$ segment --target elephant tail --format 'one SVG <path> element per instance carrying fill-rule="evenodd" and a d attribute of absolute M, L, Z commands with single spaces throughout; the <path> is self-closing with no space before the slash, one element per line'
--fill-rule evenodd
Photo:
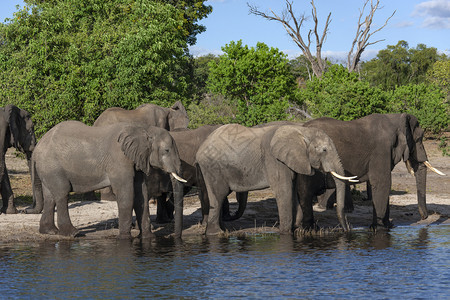
<path fill-rule="evenodd" d="M 239 219 L 243 214 L 246 208 L 248 197 L 248 192 L 236 192 L 236 197 L 238 204 L 238 210 L 232 214 L 231 214 L 228 216 L 223 216 L 225 222 L 226 221 L 233 221 Z"/>
<path fill-rule="evenodd" d="M 43 194 L 42 183 L 38 174 L 37 174 L 35 161 L 32 158 L 31 163 L 31 176 L 33 195 L 33 205 L 29 208 L 25 209 L 24 213 L 31 214 L 38 214 L 42 212 L 43 208 Z"/>

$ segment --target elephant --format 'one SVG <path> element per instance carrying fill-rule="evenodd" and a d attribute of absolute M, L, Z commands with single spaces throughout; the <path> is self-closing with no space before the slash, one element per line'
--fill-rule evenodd
<path fill-rule="evenodd" d="M 429 164 L 426 152 L 422 142 L 424 131 L 419 125 L 417 118 L 410 114 L 374 114 L 351 121 L 341 121 L 325 117 L 306 122 L 304 126 L 308 128 L 316 128 L 322 130 L 333 140 L 340 157 L 347 176 L 357 176 L 360 182 L 367 182 L 369 196 L 372 200 L 373 206 L 373 217 L 371 228 L 376 229 L 378 225 L 388 228 L 393 226 L 389 219 L 389 195 L 391 188 L 391 172 L 397 163 L 403 160 L 416 178 L 418 206 L 422 220 L 428 217 L 426 205 L 426 181 L 427 167 L 439 174 L 444 175 Z M 312 188 L 302 196 L 308 198 L 312 197 L 314 187 L 320 186 L 319 181 L 310 182 Z M 320 207 L 325 207 L 325 203 L 319 203 Z"/>
<path fill-rule="evenodd" d="M 283 126 L 268 126 L 257 128 L 250 128 L 235 124 L 229 124 L 221 127 L 213 132 L 200 147 L 196 155 L 197 163 L 203 175 L 210 202 L 210 211 L 205 235 L 215 235 L 222 232 L 221 209 L 223 200 L 231 191 L 244 192 L 262 189 L 270 187 L 275 194 L 279 216 L 279 230 L 281 234 L 292 233 L 294 226 L 297 190 L 303 189 L 296 184 L 299 175 L 313 176 L 316 169 L 331 173 L 336 177 L 337 195 L 337 217 L 343 229 L 348 232 L 348 226 L 344 212 L 344 194 L 345 184 L 342 180 L 350 180 L 354 178 L 342 177 L 343 169 L 335 147 L 331 139 L 318 129 L 287 125 Z M 310 228 L 314 226 L 314 220 L 312 210 L 312 203 L 299 202 L 303 216 L 302 223 L 303 227 Z"/>
<path fill-rule="evenodd" d="M 148 206 L 147 189 L 145 176 L 150 174 L 151 168 L 157 168 L 169 173 L 177 179 L 183 180 L 177 175 L 180 171 L 181 164 L 176 146 L 172 138 L 165 129 L 151 126 L 142 127 L 125 123 L 119 123 L 109 126 L 91 127 L 77 121 L 65 121 L 55 126 L 44 135 L 35 148 L 32 157 L 32 172 L 33 192 L 35 199 L 35 207 L 27 211 L 31 213 L 43 210 L 40 222 L 39 232 L 46 234 L 57 234 L 67 236 L 74 236 L 78 234 L 78 230 L 72 225 L 68 211 L 68 192 L 83 193 L 110 186 L 117 199 L 119 215 L 119 238 L 131 238 L 132 211 L 135 210 L 141 237 L 146 238 L 152 237 Z M 54 221 L 55 205 L 57 209 L 57 228 Z"/>
<path fill-rule="evenodd" d="M 25 154 L 29 165 L 32 152 L 36 144 L 36 140 L 34 130 L 34 126 L 30 114 L 26 111 L 10 104 L 0 109 L 0 148 L 2 151 L 0 161 L 0 192 L 2 197 L 3 203 L 0 213 L 14 214 L 18 212 L 14 204 L 14 197 L 9 178 L 5 162 L 5 155 L 8 148 L 14 147 L 19 151 Z"/>
<path fill-rule="evenodd" d="M 183 178 L 188 181 L 178 188 L 184 190 L 179 190 L 177 195 L 181 196 L 184 195 L 194 186 L 199 188 L 199 196 L 201 204 L 202 214 L 202 223 L 205 225 L 207 221 L 209 212 L 209 201 L 208 197 L 201 173 L 197 169 L 195 161 L 197 151 L 201 145 L 211 133 L 223 125 L 205 125 L 196 129 L 188 130 L 177 130 L 169 132 L 176 144 L 178 149 L 181 161 L 181 170 Z M 163 175 L 159 181 L 154 181 L 153 184 L 156 188 L 160 187 L 164 188 L 169 187 L 169 190 L 163 190 L 158 193 L 154 190 L 153 194 L 161 194 L 157 199 L 157 222 L 167 222 L 168 219 L 171 219 L 170 213 L 174 209 L 169 205 L 170 201 L 166 201 L 167 193 L 173 189 L 167 184 L 163 184 L 164 181 L 168 182 L 167 175 Z M 229 211 L 228 201 L 225 198 L 224 205 L 222 212 L 224 220 L 231 221 L 241 217 L 246 207 L 248 194 L 246 191 L 242 193 L 237 193 L 236 196 L 239 206 L 237 212 L 231 215 Z"/>
<path fill-rule="evenodd" d="M 114 124 L 120 122 L 124 122 L 144 126 L 154 126 L 166 129 L 166 130 L 187 129 L 189 123 L 189 119 L 185 108 L 181 102 L 177 101 L 169 108 L 161 107 L 157 105 L 148 103 L 141 105 L 134 110 L 127 110 L 117 107 L 108 108 L 97 118 L 93 125 L 95 127 Z M 101 189 L 101 198 L 105 200 L 115 200 L 114 196 L 109 188 Z M 85 194 L 85 199 L 96 200 L 95 194 L 93 192 Z"/>
<path fill-rule="evenodd" d="M 112 124 L 119 122 L 130 122 L 144 126 L 154 126 L 166 129 L 166 130 L 185 129 L 188 127 L 189 119 L 185 108 L 181 102 L 179 100 L 169 108 L 162 107 L 149 103 L 141 105 L 134 110 L 127 110 L 117 107 L 108 108 L 97 118 L 93 125 L 94 126 L 102 126 Z"/>

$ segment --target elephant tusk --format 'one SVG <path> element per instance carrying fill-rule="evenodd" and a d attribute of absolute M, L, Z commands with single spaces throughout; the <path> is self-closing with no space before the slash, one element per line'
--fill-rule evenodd
<path fill-rule="evenodd" d="M 411 175 L 414 175 L 415 173 L 413 169 L 409 160 L 408 159 L 405 163 L 406 167 L 408 171 Z"/>
<path fill-rule="evenodd" d="M 431 164 L 427 161 L 425 161 L 424 164 L 430 169 L 434 172 L 440 175 L 445 176 L 446 174 L 431 166 Z"/>
<path fill-rule="evenodd" d="M 354 179 L 358 177 L 357 176 L 347 177 L 340 175 L 337 173 L 333 171 L 329 172 L 334 176 L 342 180 L 347 180 L 351 182 L 359 182 Z"/>
<path fill-rule="evenodd" d="M 177 173 L 172 172 L 171 174 L 174 178 L 183 183 L 186 183 L 187 181 L 176 174 Z"/>

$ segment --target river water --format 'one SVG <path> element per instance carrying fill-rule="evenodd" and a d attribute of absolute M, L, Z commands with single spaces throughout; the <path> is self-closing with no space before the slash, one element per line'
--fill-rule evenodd
<path fill-rule="evenodd" d="M 150 242 L 109 240 L 86 240 L 0 244 L 0 297 L 4 299 L 23 298 L 107 298 L 147 298 L 156 297 L 164 299 L 182 298 L 191 299 L 208 298 L 221 299 L 242 297 L 253 299 L 268 298 L 309 299 L 349 298 L 392 299 L 450 299 L 450 225 L 422 227 L 398 227 L 388 232 L 371 233 L 364 230 L 356 230 L 349 234 L 331 234 L 324 237 L 312 237 L 296 238 L 271 234 L 256 235 L 243 238 L 224 238 L 186 237 L 181 241 L 165 238 L 159 238 Z"/>

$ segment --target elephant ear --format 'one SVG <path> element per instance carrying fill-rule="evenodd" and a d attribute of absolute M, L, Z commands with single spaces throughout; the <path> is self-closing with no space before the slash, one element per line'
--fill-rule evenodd
<path fill-rule="evenodd" d="M 407 140 L 405 134 L 402 132 L 397 132 L 396 140 L 392 149 L 393 162 L 396 164 L 401 160 L 403 159 L 404 161 L 408 160 L 410 154 L 409 149 L 407 145 Z"/>
<path fill-rule="evenodd" d="M 189 123 L 189 119 L 185 108 L 181 101 L 176 101 L 170 109 L 169 115 L 168 116 L 169 130 L 181 129 L 185 129 L 187 128 Z"/>
<path fill-rule="evenodd" d="M 172 106 L 171 109 L 176 110 L 178 110 L 186 115 L 187 115 L 187 112 L 184 106 L 181 101 L 179 101 L 175 102 Z"/>
<path fill-rule="evenodd" d="M 152 146 L 153 138 L 144 128 L 140 127 L 126 126 L 121 132 L 118 138 L 118 141 L 121 145 L 121 149 L 127 158 L 128 158 L 134 162 L 136 169 L 140 170 L 149 175 L 151 170 L 150 159 L 150 155 L 152 150 Z"/>
<path fill-rule="evenodd" d="M 10 104 L 10 105 L 5 106 L 4 110 L 5 110 L 7 121 L 9 125 L 11 133 L 11 139 L 10 144 L 16 148 L 16 149 L 21 150 L 20 139 L 21 118 L 20 114 L 20 110 L 19 108 L 15 106 Z"/>
<path fill-rule="evenodd" d="M 313 171 L 310 164 L 307 148 L 309 143 L 305 136 L 301 134 L 301 131 L 296 128 L 289 126 L 282 126 L 276 130 L 270 142 L 270 151 L 273 156 L 296 173 L 308 175 L 312 175 Z"/>
<path fill-rule="evenodd" d="M 398 128 L 396 145 L 394 148 L 394 155 L 396 163 L 402 159 L 406 162 L 409 158 L 410 154 L 414 151 L 415 143 L 413 134 L 413 130 L 412 126 L 414 121 L 411 115 L 405 113 L 401 114 L 401 118 L 399 128 Z"/>

